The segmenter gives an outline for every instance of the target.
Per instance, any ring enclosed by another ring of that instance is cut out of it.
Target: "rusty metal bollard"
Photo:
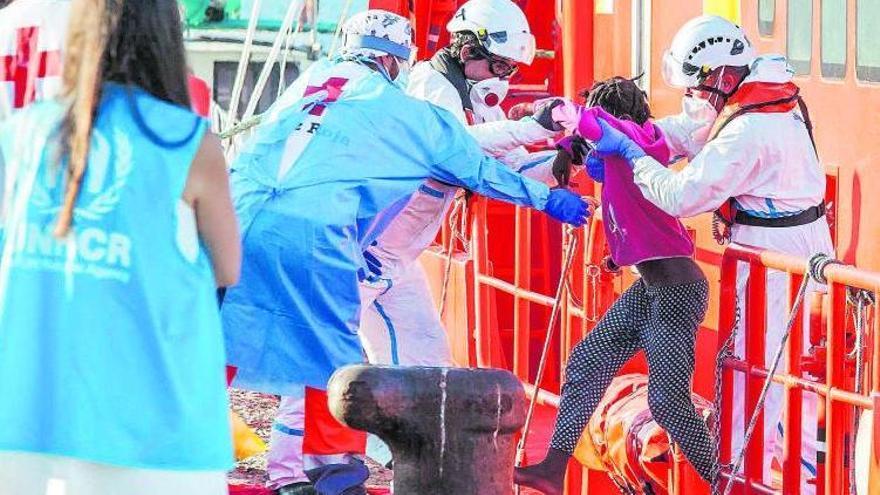
[[[525,422],[525,396],[522,386],[515,376],[504,370],[414,367],[403,368],[355,365],[340,369],[333,375],[328,386],[330,410],[335,417],[348,426],[375,434],[388,444],[394,457],[394,492],[398,495],[509,495],[512,491],[512,475],[515,451],[515,435]]]

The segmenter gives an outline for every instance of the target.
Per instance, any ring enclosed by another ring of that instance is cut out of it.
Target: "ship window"
[[[823,0],[821,4],[821,67],[823,76],[841,78],[845,75],[847,56],[847,0]]]
[[[228,111],[237,70],[238,62],[224,61],[214,62],[214,86],[213,91],[215,100],[222,109]],[[248,66],[244,81],[237,115],[240,119],[251,98],[258,78],[264,64],[260,62],[251,62]],[[260,97],[255,112],[259,114],[265,112],[274,102],[278,94],[280,65],[276,63]],[[299,76],[299,66],[293,62],[288,62],[285,67],[285,86],[291,83]]]
[[[772,36],[774,30],[775,12],[775,0],[760,0],[758,3],[758,26],[760,35],[765,36]]]
[[[856,53],[857,75],[859,79],[869,81],[880,82],[880,36],[878,36],[877,29],[880,24],[880,0],[858,0],[856,9],[857,27],[857,46]]]
[[[809,74],[812,54],[812,30],[813,4],[812,0],[789,0],[788,5],[787,48],[788,59],[797,74]]]

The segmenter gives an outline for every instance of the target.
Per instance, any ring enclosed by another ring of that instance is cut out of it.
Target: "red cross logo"
[[[345,78],[335,77],[331,77],[322,86],[308,86],[304,92],[304,96],[308,96],[323,90],[326,90],[328,94],[326,98],[322,100],[311,109],[309,113],[311,115],[319,116],[323,114],[326,104],[337,101],[342,92],[343,87],[349,80]]]
[[[34,100],[36,87],[35,83],[38,78],[42,78],[60,75],[61,63],[61,50],[42,52],[36,52],[38,45],[39,27],[26,27],[17,30],[17,49],[14,55],[0,57],[0,81],[12,81],[14,86],[14,95],[13,108],[20,108]]]

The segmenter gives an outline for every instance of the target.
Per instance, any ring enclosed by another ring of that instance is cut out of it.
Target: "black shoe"
[[[315,489],[313,484],[306,482],[298,482],[279,488],[275,493],[278,495],[317,495],[317,491]]]

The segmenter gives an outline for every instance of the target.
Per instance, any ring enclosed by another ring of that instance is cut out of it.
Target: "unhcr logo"
[[[126,184],[132,168],[132,152],[130,144],[121,131],[117,130],[113,133],[114,143],[113,148],[100,131],[95,129],[92,134],[87,177],[74,212],[74,221],[96,221],[114,209]],[[46,167],[44,176],[35,182],[31,203],[41,214],[57,214],[61,208],[60,199],[63,195],[60,176],[53,167]],[[113,166],[113,173],[111,177],[109,171],[111,162]]]
[[[132,242],[129,236],[123,233],[106,231],[99,221],[118,206],[132,170],[132,150],[129,141],[121,131],[114,131],[111,143],[99,130],[93,130],[87,173],[74,213],[74,226],[68,238],[58,240],[52,234],[52,224],[28,222],[19,225],[12,240],[14,246],[13,263],[21,268],[70,273],[98,278],[109,278],[126,282],[130,276]],[[30,200],[32,211],[39,217],[55,216],[59,213],[64,192],[61,177],[56,167],[46,167],[44,174],[35,180]]]

